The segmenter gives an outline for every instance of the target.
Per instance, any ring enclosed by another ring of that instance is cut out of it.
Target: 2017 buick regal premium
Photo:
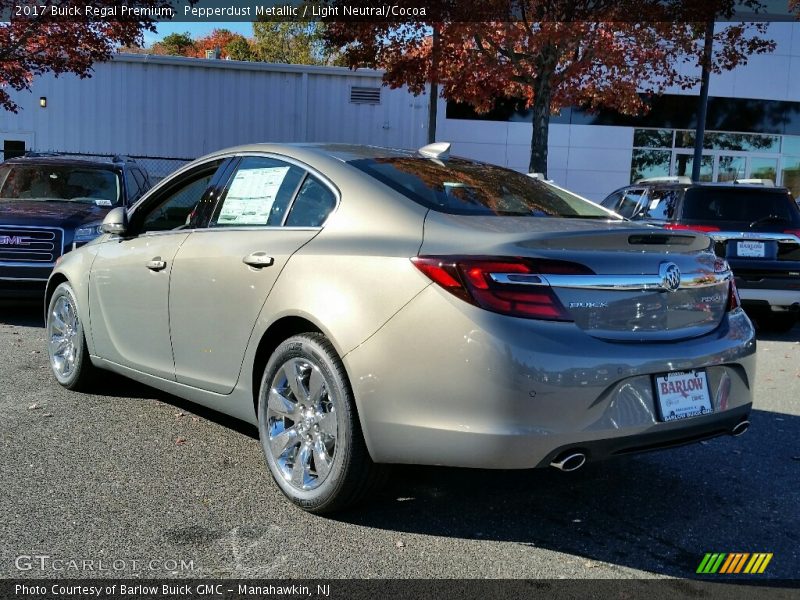
[[[568,472],[590,461],[745,431],[751,406],[756,344],[753,327],[742,310],[727,262],[715,255],[709,237],[689,231],[668,231],[625,221],[600,207],[527,176],[496,166],[450,157],[448,144],[435,144],[413,152],[359,146],[266,144],[239,147],[200,158],[162,181],[130,209],[116,208],[107,215],[99,238],[61,258],[46,289],[47,346],[54,376],[67,389],[86,389],[97,369],[109,370],[257,425],[268,467],[280,489],[297,505],[318,513],[340,509],[364,497],[382,479],[389,462],[508,469],[553,466]]]

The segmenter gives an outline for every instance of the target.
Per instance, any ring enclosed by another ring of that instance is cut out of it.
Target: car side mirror
[[[117,207],[108,212],[103,221],[100,227],[101,232],[111,234],[121,235],[125,233],[128,227],[127,210],[123,207]]]

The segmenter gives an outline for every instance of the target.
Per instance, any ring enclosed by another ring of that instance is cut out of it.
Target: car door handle
[[[156,257],[146,263],[147,268],[153,271],[159,271],[165,269],[167,264],[166,261],[162,261],[160,257]]]
[[[270,266],[274,263],[273,257],[269,256],[264,252],[254,252],[242,258],[242,262],[252,267],[259,268]]]

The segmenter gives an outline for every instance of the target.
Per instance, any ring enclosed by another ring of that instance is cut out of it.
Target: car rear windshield
[[[391,157],[353,160],[350,164],[421,205],[441,212],[464,215],[529,216],[611,219],[615,217],[598,206],[569,193],[549,186],[529,176],[501,167],[459,159],[449,159],[445,161],[415,157]]]
[[[41,201],[80,202],[90,203],[100,206],[114,206],[119,205],[121,198],[120,178],[116,172],[107,169],[67,165],[6,164],[0,166],[0,201],[36,200]]]
[[[756,188],[690,188],[685,194],[682,218],[687,220],[708,221],[728,221],[746,223],[775,223],[800,224],[800,211],[790,195],[786,191],[768,190]]]

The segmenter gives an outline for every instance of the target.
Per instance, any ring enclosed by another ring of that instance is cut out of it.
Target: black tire
[[[89,391],[97,376],[97,370],[91,362],[82,323],[78,315],[76,294],[68,282],[63,282],[55,290],[48,305],[46,321],[46,340],[50,365],[52,371],[58,382],[67,389],[78,391]],[[67,305],[74,315],[74,321],[69,322],[69,352],[73,357],[73,366],[69,369],[59,368],[59,361],[53,341],[53,336],[57,334],[60,326],[56,312],[62,313]]]
[[[789,331],[798,323],[798,314],[794,312],[783,312],[779,313],[775,313],[762,316],[759,320],[759,324],[764,331],[776,333],[784,333]]]
[[[306,511],[319,514],[342,510],[361,501],[383,482],[386,467],[372,463],[361,430],[353,396],[343,364],[332,345],[321,333],[304,333],[287,339],[278,346],[268,361],[261,381],[258,403],[259,436],[269,470],[281,491],[295,504]],[[273,385],[282,392],[276,403],[282,407],[284,415],[269,406],[269,398]],[[299,395],[289,386],[288,371],[303,374],[296,377]],[[311,387],[322,390],[316,402],[312,397]],[[272,452],[272,441],[279,450],[277,458]],[[326,433],[334,424],[336,428],[334,436]],[[326,458],[324,470],[318,454]],[[295,476],[301,471],[299,485]],[[312,386],[312,372],[315,380]]]

